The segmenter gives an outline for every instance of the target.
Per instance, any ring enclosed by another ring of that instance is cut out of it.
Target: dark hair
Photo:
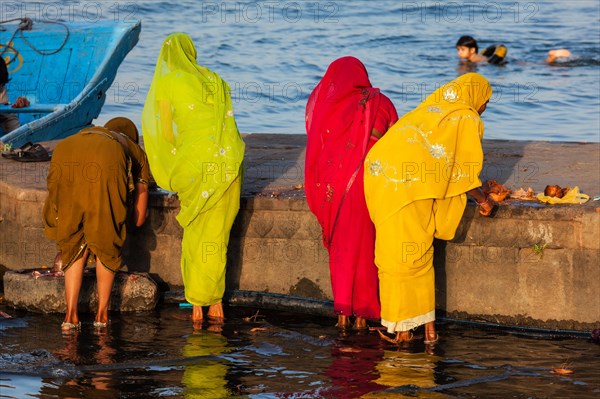
[[[1,55],[0,57],[1,61],[0,62],[0,84],[4,85],[8,83],[9,79],[9,76],[6,63],[3,57]]]
[[[462,46],[469,48],[475,48],[475,52],[478,53],[478,46],[477,42],[473,37],[469,36],[461,36],[457,42],[455,47]]]

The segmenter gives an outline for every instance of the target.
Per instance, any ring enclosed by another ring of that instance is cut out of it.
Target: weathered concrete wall
[[[46,262],[52,253],[56,254],[56,246],[43,237],[43,226],[41,220],[41,207],[47,195],[45,184],[49,163],[30,164],[13,162],[0,158],[0,265],[13,269],[38,267]]]
[[[436,253],[437,307],[455,316],[465,313],[490,321],[550,328],[581,329],[592,328],[600,323],[600,213],[595,211],[593,204],[585,206],[571,207],[507,206],[501,208],[494,219],[481,218],[474,207],[468,207],[456,238],[447,244],[440,243]],[[534,250],[535,244],[546,247],[540,252]]]
[[[600,215],[593,201],[584,205],[558,206],[512,202],[501,207],[494,219],[481,217],[472,204],[468,206],[455,239],[451,243],[436,242],[436,273],[437,305],[441,312],[455,317],[475,318],[504,323],[552,328],[581,329],[597,328],[600,323]],[[296,136],[272,135],[253,140],[247,136],[246,175],[241,209],[233,229],[229,248],[228,289],[270,292],[321,299],[331,299],[327,252],[322,246],[320,228],[307,206],[301,187],[304,139]],[[573,185],[573,178],[587,194],[597,195],[599,191],[600,144],[578,144],[531,143],[532,152],[526,151],[526,145],[503,142],[490,142],[486,151],[487,176],[513,187],[532,186],[537,192],[547,184]],[[0,263],[11,270],[51,265],[56,247],[42,235],[41,210],[46,196],[44,172],[29,170],[25,176],[13,171],[0,180]],[[180,258],[182,230],[175,219],[178,209],[178,199],[156,191],[151,195],[151,211],[147,223],[127,239],[125,259],[130,271],[149,272],[163,290],[181,289]],[[567,160],[551,169],[544,157],[559,154]],[[546,247],[539,254],[534,251],[535,244]],[[24,185],[15,180],[15,176],[30,180]],[[569,167],[569,159],[576,164]]]

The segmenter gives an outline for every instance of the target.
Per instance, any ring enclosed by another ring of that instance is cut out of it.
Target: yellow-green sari
[[[234,395],[227,387],[227,373],[229,368],[225,359],[221,360],[216,360],[208,357],[214,357],[226,353],[230,351],[227,344],[227,339],[220,334],[208,332],[202,330],[195,332],[187,337],[186,345],[182,349],[183,357],[195,359],[193,360],[189,359],[184,366],[182,381],[184,388],[182,393],[185,399],[215,399],[229,398]]]
[[[453,238],[466,205],[466,192],[482,185],[479,177],[483,162],[481,143],[484,126],[477,111],[491,98],[492,88],[484,77],[475,73],[468,73],[446,84],[434,92],[414,110],[403,116],[369,152],[365,161],[365,193],[369,212],[376,228],[375,261],[379,271],[382,323],[390,333],[409,330],[435,320],[435,293],[433,259],[433,238],[449,240]]]
[[[198,306],[205,306],[219,303],[224,293],[226,254],[230,230],[239,208],[242,167],[245,145],[239,133],[235,122],[228,84],[215,73],[197,64],[195,47],[190,37],[183,33],[173,33],[165,39],[158,58],[154,76],[145,104],[142,117],[143,138],[153,177],[161,188],[177,193],[181,207],[177,220],[184,229],[181,265],[186,298],[191,303]]]

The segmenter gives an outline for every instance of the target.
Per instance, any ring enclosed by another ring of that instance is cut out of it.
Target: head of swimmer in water
[[[547,63],[552,63],[558,60],[568,60],[571,56],[570,50],[562,48],[564,49],[558,49],[550,50],[548,53],[546,60]]]
[[[477,41],[473,37],[469,36],[461,36],[456,44],[457,53],[459,58],[465,60],[471,60],[472,57],[478,53],[478,48]]]

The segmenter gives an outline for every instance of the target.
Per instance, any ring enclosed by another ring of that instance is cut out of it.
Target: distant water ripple
[[[141,112],[161,43],[165,36],[174,31],[185,31],[194,39],[198,49],[198,61],[219,73],[231,86],[237,122],[241,132],[304,133],[304,111],[307,98],[330,62],[343,55],[355,55],[367,65],[372,83],[389,95],[401,115],[412,109],[432,90],[461,73],[454,46],[457,38],[466,33],[478,39],[481,48],[500,42],[507,46],[509,63],[505,66],[478,66],[475,70],[488,78],[494,87],[495,94],[484,116],[487,138],[527,140],[600,141],[600,38],[598,34],[600,3],[594,0],[517,2],[511,1],[481,1],[457,2],[384,0],[375,2],[366,0],[301,2],[230,1],[204,2],[181,0],[177,2],[155,1],[115,1],[94,3],[100,19],[142,20],[142,34],[138,45],[122,64],[99,120],[103,122],[116,115],[128,115],[139,124]],[[62,19],[91,20],[89,3],[72,1],[52,5],[63,10]],[[37,3],[38,17],[51,16],[49,4],[26,0],[15,4],[7,18],[17,16],[18,10],[32,18],[32,6]],[[544,61],[548,49],[569,48],[574,56],[572,61],[557,65],[546,65]]]

